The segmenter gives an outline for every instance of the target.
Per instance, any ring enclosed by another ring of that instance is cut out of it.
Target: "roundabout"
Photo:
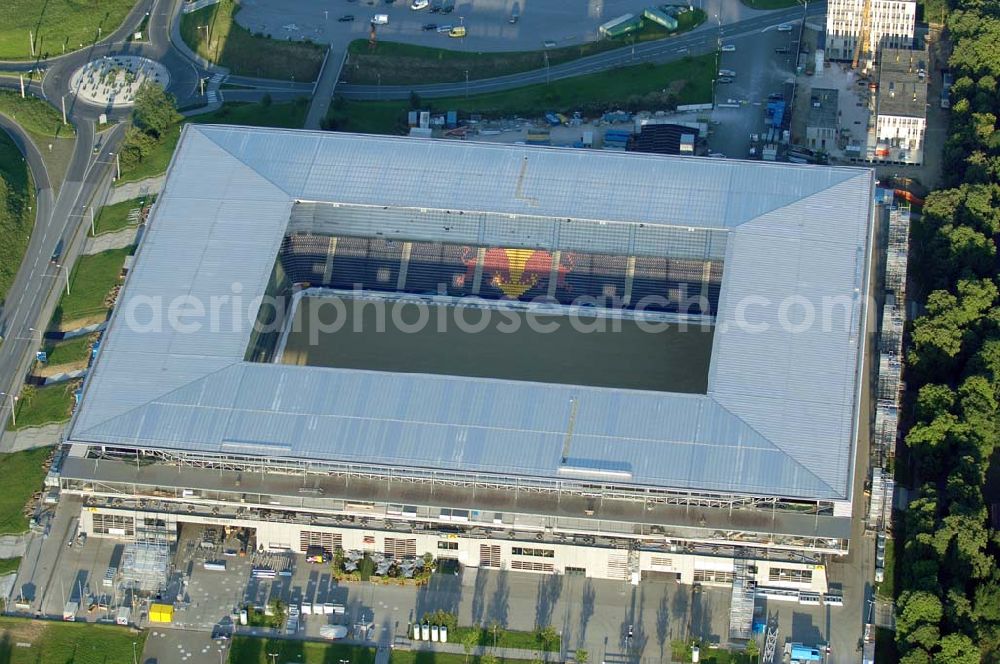
[[[144,82],[154,82],[167,89],[170,79],[169,72],[165,66],[151,59],[139,56],[127,55],[109,55],[88,62],[73,72],[70,81],[70,89],[76,92],[79,100],[92,104],[107,107],[126,107],[134,104],[136,94]]]

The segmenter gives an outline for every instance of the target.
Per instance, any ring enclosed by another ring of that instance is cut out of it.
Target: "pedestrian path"
[[[307,115],[305,125],[305,129],[320,129],[322,121],[325,117],[336,88],[346,57],[346,51],[336,50],[331,46],[324,61],[319,78],[315,86],[311,103]]]

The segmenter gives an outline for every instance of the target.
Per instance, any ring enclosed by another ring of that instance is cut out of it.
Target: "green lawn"
[[[128,200],[102,207],[96,216],[94,225],[97,235],[117,231],[127,227],[137,225],[127,217],[131,211],[142,207],[155,201],[156,195],[141,197]]]
[[[42,99],[27,95],[23,100],[17,92],[9,90],[0,90],[0,113],[9,117],[17,122],[21,127],[35,138],[44,139],[73,136],[76,132],[71,124],[63,125],[61,112]],[[44,145],[39,145],[39,150],[43,149]]]
[[[494,93],[464,97],[425,100],[423,105],[436,111],[457,110],[461,113],[480,113],[487,117],[539,116],[547,112],[583,110],[585,114],[594,115],[606,110],[628,106],[656,109],[665,107],[663,91],[670,90],[678,104],[705,103],[711,101],[711,83],[715,65],[715,54],[710,54],[661,65],[644,64],[588,75]],[[349,101],[336,98],[328,115],[329,126],[338,130],[368,133],[405,133],[406,112],[410,109],[409,100],[381,101]]]
[[[16,426],[12,420],[8,420],[8,430],[18,430],[66,421],[71,417],[74,400],[73,393],[78,386],[77,380],[43,387],[28,386],[23,389],[17,403],[16,414]]]
[[[102,319],[108,308],[106,299],[113,287],[119,284],[119,277],[125,258],[131,251],[131,247],[106,251],[93,255],[81,256],[75,264],[70,279],[70,293],[63,295],[53,316],[52,326],[56,327],[73,321],[95,317]]]
[[[671,31],[647,19],[642,29],[630,35],[614,39],[604,39],[579,45],[532,51],[508,52],[482,52],[455,50],[380,41],[374,51],[370,50],[367,40],[354,40],[349,46],[349,58],[341,77],[349,83],[368,84],[414,84],[464,81],[467,71],[470,81],[545,68],[547,52],[549,66],[571,61],[582,57],[629,46],[635,43],[657,40],[688,31],[704,22],[706,14],[696,8],[679,16],[677,30]],[[445,40],[451,45],[456,40]]]
[[[760,10],[768,10],[781,9],[795,6],[800,3],[799,0],[742,0],[743,3],[749,7]]]
[[[227,124],[266,127],[301,128],[304,124],[308,110],[309,100],[304,98],[292,102],[274,103],[268,105],[246,102],[226,102],[218,110],[208,113],[196,115],[188,119],[189,122],[204,124]]]
[[[0,304],[2,304],[13,282],[28,244],[34,224],[34,211],[35,201],[34,186],[29,169],[20,151],[6,132],[0,130],[0,239]]]
[[[268,657],[268,653],[277,653],[277,662],[294,662],[304,664],[323,664],[336,663],[343,659],[349,660],[353,664],[375,664],[375,648],[328,643],[278,639],[272,639],[237,636],[232,640],[228,660],[232,664],[272,664],[272,659]]]
[[[122,627],[77,622],[39,621],[9,617],[0,617],[0,640],[4,645],[0,655],[0,661],[4,664],[117,664],[133,662],[133,647],[138,654],[143,650],[146,634]],[[21,646],[30,643],[30,647]]]
[[[231,74],[276,79],[302,81],[313,81],[317,79],[326,51],[325,47],[307,42],[284,41],[261,35],[255,36],[234,21],[234,16],[239,7],[234,0],[222,0],[217,4],[182,16],[180,27],[182,37],[187,44],[201,56],[230,69]]]
[[[0,59],[32,59],[29,31],[34,38],[35,56],[47,57],[78,49],[97,40],[99,35],[106,36],[119,27],[137,0],[4,0],[0,5]]]
[[[0,559],[0,576],[2,576],[16,572],[19,567],[21,559],[19,556],[14,558]]]
[[[894,541],[893,537],[887,537],[885,547],[884,580],[881,584],[878,584],[877,595],[885,599],[894,599],[895,590],[894,585],[895,578]]]
[[[308,100],[301,99],[291,102],[274,103],[268,106],[257,103],[231,102],[224,103],[221,108],[215,111],[186,118],[180,124],[187,122],[206,124],[210,123],[273,127],[302,128],[308,108]],[[119,184],[141,180],[163,174],[167,168],[180,136],[181,124],[170,129],[166,137],[147,158],[130,170],[124,169]]]
[[[47,356],[47,366],[53,367],[66,364],[71,364],[86,361],[90,354],[96,335],[89,334],[67,340],[46,344],[45,349]]]
[[[28,521],[23,514],[23,509],[33,493],[41,488],[45,474],[42,466],[52,450],[47,447],[0,455],[0,477],[4,477],[4,491],[0,492],[0,534],[17,534],[25,532],[28,528]]]
[[[560,649],[561,640],[558,636],[548,644],[544,644],[535,632],[500,629],[498,633],[495,645],[501,648],[513,648],[538,651],[545,650],[557,653]],[[449,631],[449,642],[462,643],[465,635],[471,632],[478,634],[478,645],[490,647],[494,645],[494,634],[488,627],[460,627]],[[543,645],[548,645],[544,649]]]

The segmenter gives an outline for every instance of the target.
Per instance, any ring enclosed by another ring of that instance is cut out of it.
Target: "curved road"
[[[349,99],[406,99],[411,91],[430,98],[486,93],[603,71],[617,67],[646,62],[661,63],[679,59],[688,55],[699,55],[715,51],[719,38],[725,41],[750,35],[785,22],[800,21],[804,15],[801,6],[787,9],[767,12],[753,18],[724,25],[720,28],[703,26],[693,31],[676,37],[608,51],[543,69],[487,79],[424,85],[366,85],[342,84],[337,87],[337,94]],[[812,18],[826,14],[826,2],[815,2],[809,4],[806,16]]]

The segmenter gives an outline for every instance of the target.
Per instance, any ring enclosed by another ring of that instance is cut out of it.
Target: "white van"
[[[376,14],[372,16],[371,23],[373,25],[385,25],[389,23],[389,16],[386,14]]]

